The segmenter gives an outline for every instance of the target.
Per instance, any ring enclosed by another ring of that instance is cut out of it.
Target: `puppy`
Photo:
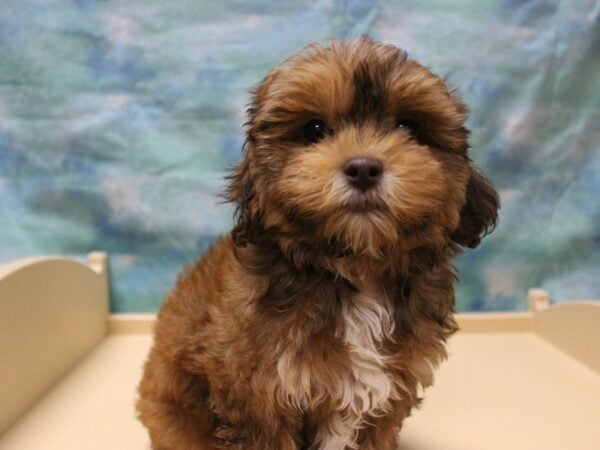
[[[342,449],[393,450],[403,421],[420,401],[419,391],[432,383],[432,369],[446,357],[444,342],[458,328],[453,318],[455,276],[452,261],[462,246],[474,248],[496,223],[499,203],[496,192],[471,164],[467,152],[466,107],[438,77],[393,46],[362,38],[349,42],[332,42],[326,46],[312,45],[283,62],[254,89],[248,117],[244,158],[230,177],[226,196],[237,206],[236,222],[232,233],[218,241],[196,265],[185,270],[158,315],[153,345],[139,389],[138,416],[148,429],[154,450],[252,449],[257,450]]]

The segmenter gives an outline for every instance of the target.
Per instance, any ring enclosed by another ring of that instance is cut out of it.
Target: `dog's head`
[[[470,163],[467,150],[466,108],[441,79],[394,47],[362,38],[351,42],[332,42],[329,46],[312,45],[287,60],[270,74],[256,87],[250,108],[244,158],[231,176],[228,197],[238,206],[237,223],[232,235],[238,245],[270,238],[283,246],[298,242],[318,248],[331,247],[343,252],[379,257],[391,251],[408,251],[422,246],[437,247],[448,245],[451,241],[473,248],[497,221],[498,196],[494,190]]]

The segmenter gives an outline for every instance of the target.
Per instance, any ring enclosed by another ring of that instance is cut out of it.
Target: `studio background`
[[[249,88],[286,57],[311,42],[366,34],[406,49],[410,55],[450,81],[470,107],[472,157],[499,190],[502,201],[499,227],[476,251],[467,251],[459,260],[458,308],[462,311],[524,309],[527,288],[541,285],[558,301],[576,298],[600,298],[600,113],[600,51],[600,3],[592,0],[399,1],[371,0],[285,1],[130,0],[126,1],[5,0],[0,3],[0,262],[37,254],[64,254],[82,258],[90,250],[106,250],[110,257],[113,312],[156,311],[183,265],[191,263],[221,234],[231,229],[232,209],[217,196],[228,168],[240,158],[244,136],[242,127]]]

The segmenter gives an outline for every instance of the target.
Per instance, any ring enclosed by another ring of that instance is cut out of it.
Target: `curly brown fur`
[[[446,357],[444,342],[458,328],[452,316],[454,301],[452,260],[462,246],[475,247],[497,220],[498,197],[494,190],[471,165],[467,153],[466,108],[442,80],[392,46],[365,39],[310,46],[275,69],[255,89],[249,116],[244,158],[232,174],[227,195],[238,207],[233,234],[222,239],[194,266],[185,270],[159,313],[154,342],[139,389],[138,415],[150,432],[153,448],[165,450],[219,449],[290,450],[393,449],[404,418],[420,403],[419,388],[432,384],[432,369]],[[379,161],[383,169],[373,188],[355,189],[342,169],[349,160],[360,156]],[[316,140],[306,129],[315,119],[327,128]]]

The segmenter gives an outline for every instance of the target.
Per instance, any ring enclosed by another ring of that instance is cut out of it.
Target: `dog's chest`
[[[335,342],[311,342],[310,336],[302,346],[291,346],[284,351],[278,363],[278,375],[283,401],[303,410],[311,411],[327,401],[329,410],[338,411],[340,415],[353,421],[360,420],[363,416],[379,414],[389,408],[389,401],[397,395],[396,388],[386,370],[386,356],[383,351],[383,342],[391,337],[394,328],[392,307],[384,294],[375,294],[364,291],[353,294],[344,300],[336,319]]]

